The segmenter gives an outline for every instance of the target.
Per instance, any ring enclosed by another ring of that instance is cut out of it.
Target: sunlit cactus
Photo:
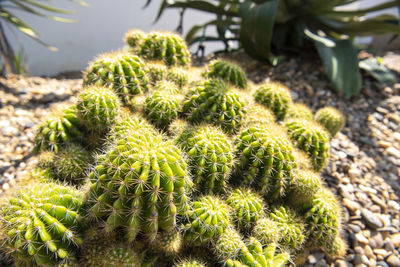
[[[288,108],[287,113],[285,117],[287,119],[303,119],[312,120],[313,118],[313,114],[311,109],[307,106],[301,103],[292,103]]]
[[[203,75],[207,77],[214,78],[220,78],[234,86],[242,89],[247,86],[247,78],[245,72],[239,66],[234,63],[224,60],[212,60],[208,65],[207,69]]]
[[[218,129],[211,126],[200,126],[196,127],[189,127],[184,130],[176,141],[188,155],[188,160],[189,168],[194,178],[193,182],[194,182],[199,192],[206,193],[220,193],[225,191],[228,177],[229,177],[233,163],[233,149],[230,141],[221,130]]]
[[[231,227],[229,227],[215,240],[212,246],[216,256],[223,262],[224,262],[229,259],[236,258],[239,254],[242,248],[245,244],[241,235],[235,230]]]
[[[311,159],[313,168],[316,170],[322,169],[328,160],[329,156],[329,133],[321,126],[319,124],[312,121],[301,119],[291,119],[285,123],[288,133],[291,139],[295,142],[296,146],[308,154]]]
[[[282,238],[282,234],[283,234],[280,228],[280,224],[276,221],[272,219],[267,217],[263,217],[258,220],[255,225],[252,232],[253,236],[257,238],[263,245],[267,245],[271,243],[276,243]]]
[[[130,29],[125,35],[124,39],[126,44],[128,44],[131,49],[133,49],[133,51],[137,51],[140,46],[144,41],[146,37],[147,34],[141,30],[139,29]]]
[[[343,113],[333,107],[328,106],[320,109],[316,112],[315,116],[315,120],[325,127],[330,134],[331,137],[333,137],[344,127],[345,123],[345,117]]]
[[[78,233],[82,223],[81,209],[83,202],[83,197],[82,193],[72,188],[52,183],[44,184],[31,184],[22,190],[1,207],[0,213],[1,231],[0,237],[3,245],[11,253],[12,257],[22,264],[46,266],[50,265],[67,258],[74,254],[78,247],[82,244],[82,240]]]
[[[200,260],[192,259],[182,259],[178,261],[174,264],[174,267],[206,267],[207,265],[201,261]]]
[[[164,231],[159,233],[154,241],[154,248],[159,252],[167,257],[168,257],[172,258],[177,256],[182,250],[184,246],[184,242],[182,234],[181,234],[178,230],[174,229],[170,231]]]
[[[218,79],[214,79],[210,80],[207,80],[189,91],[183,104],[183,113],[187,118],[189,120],[196,123],[203,122],[212,123],[221,127],[226,132],[230,134],[237,132],[241,125],[245,113],[244,104],[240,99],[238,94],[231,90],[226,83]]]
[[[256,126],[262,126],[275,125],[275,123],[276,119],[274,114],[267,108],[259,104],[254,103],[250,103],[252,104],[247,108],[245,118],[244,116],[243,124],[243,128],[247,127]]]
[[[148,86],[149,80],[146,74],[146,68],[144,62],[138,57],[130,53],[124,53],[118,52],[116,53],[112,53],[100,55],[89,67],[86,72],[83,83],[87,86],[91,85],[104,86],[113,89],[119,96],[125,104],[129,105],[132,103],[134,96],[142,94],[148,91]]]
[[[289,201],[294,205],[300,205],[305,202],[309,201],[320,189],[322,185],[321,179],[319,174],[311,170],[298,170],[294,176],[292,183],[289,196]]]
[[[169,69],[167,74],[166,79],[173,82],[178,86],[181,88],[185,86],[189,83],[189,76],[188,72],[184,69],[182,68],[177,67]]]
[[[268,82],[264,84],[258,88],[255,94],[255,98],[257,102],[265,106],[273,111],[278,120],[283,120],[285,117],[290,105],[292,104],[292,101],[290,91],[287,87],[279,83]]]

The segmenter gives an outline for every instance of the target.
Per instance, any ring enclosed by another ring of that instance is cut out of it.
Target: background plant
[[[346,98],[350,97],[359,93],[361,89],[361,79],[357,49],[354,43],[354,36],[368,36],[389,33],[400,34],[399,18],[393,15],[385,14],[370,16],[373,12],[385,10],[399,5],[398,0],[384,1],[377,5],[363,9],[342,9],[348,4],[358,2],[347,0],[328,1],[310,0],[225,0],[221,1],[211,0],[162,0],[156,21],[167,8],[179,8],[183,10],[192,9],[214,14],[215,18],[200,25],[193,26],[186,35],[186,40],[189,44],[200,43],[207,41],[220,41],[224,43],[227,50],[231,48],[232,41],[238,41],[243,49],[253,58],[266,60],[275,65],[281,58],[275,54],[284,51],[302,52],[307,48],[315,48],[321,59],[328,77],[334,88],[343,92]],[[374,78],[381,68],[377,61],[361,62],[360,67],[371,73]],[[217,36],[206,35],[206,29],[211,26],[216,26]],[[377,78],[381,81],[390,82],[394,79],[385,79]],[[390,77],[385,69],[381,76]],[[152,1],[148,0],[147,5]]]

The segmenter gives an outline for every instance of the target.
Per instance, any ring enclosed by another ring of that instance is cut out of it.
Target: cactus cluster
[[[331,137],[334,137],[344,126],[345,122],[345,118],[343,114],[338,110],[330,106],[319,109],[316,113],[315,116],[315,120],[323,126],[329,132]]]
[[[111,266],[285,266],[292,256],[304,254],[308,249],[321,248],[330,256],[344,255],[347,246],[341,235],[341,208],[334,195],[326,188],[318,171],[328,158],[329,134],[314,119],[325,125],[329,131],[336,119],[320,112],[313,118],[309,108],[292,102],[289,89],[280,84],[271,82],[256,87],[250,84],[242,70],[229,61],[219,60],[211,62],[206,70],[198,68],[189,68],[190,54],[181,38],[173,34],[154,32],[148,34],[138,30],[132,30],[125,36],[129,51],[102,55],[91,64],[85,74],[83,88],[75,104],[40,126],[35,139],[36,151],[40,153],[38,163],[25,183],[37,181],[4,203],[0,210],[1,232],[1,251],[8,250],[17,266]],[[56,179],[71,184],[75,189],[55,184]]]

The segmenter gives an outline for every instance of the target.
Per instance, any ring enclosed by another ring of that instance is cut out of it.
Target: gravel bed
[[[347,255],[341,259],[329,259],[322,252],[314,251],[307,256],[304,266],[367,266],[400,267],[400,206],[399,202],[400,186],[400,82],[388,87],[381,87],[364,75],[362,94],[346,101],[337,93],[330,90],[319,61],[315,58],[292,58],[274,67],[251,60],[246,55],[237,53],[229,55],[248,71],[250,79],[257,83],[272,80],[284,83],[291,89],[294,100],[305,103],[315,111],[322,106],[331,105],[342,111],[347,116],[346,127],[331,141],[331,156],[329,164],[324,168],[322,174],[326,182],[343,204],[343,231],[349,245]],[[24,78],[17,76],[12,76],[7,79],[0,79],[0,195],[5,193],[27,174],[36,161],[36,156],[32,155],[33,142],[36,126],[52,112],[72,102],[81,85],[81,79]],[[400,54],[388,53],[384,58],[385,65],[397,74],[400,70]]]

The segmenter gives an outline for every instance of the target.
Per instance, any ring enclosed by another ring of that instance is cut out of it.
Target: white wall
[[[161,0],[153,0],[149,8],[141,9],[146,0],[85,0],[91,7],[84,7],[65,0],[53,1],[54,6],[77,11],[77,13],[65,17],[79,20],[79,23],[71,24],[55,22],[24,13],[16,13],[22,18],[40,32],[43,40],[49,44],[58,48],[57,52],[50,51],[41,45],[16,30],[9,36],[16,36],[19,43],[23,46],[29,68],[34,75],[54,75],[61,72],[77,70],[83,70],[92,59],[98,54],[118,49],[124,47],[123,36],[130,28],[139,28],[145,31],[162,29],[171,31],[175,29],[179,19],[177,10],[167,10],[157,24],[152,23],[156,15]],[[186,11],[184,25],[186,32],[193,24],[202,23],[213,17],[203,12]],[[207,52],[223,47],[221,44],[206,44]],[[362,6],[367,6],[378,3],[383,0],[362,0]],[[196,51],[196,46],[191,48]]]

